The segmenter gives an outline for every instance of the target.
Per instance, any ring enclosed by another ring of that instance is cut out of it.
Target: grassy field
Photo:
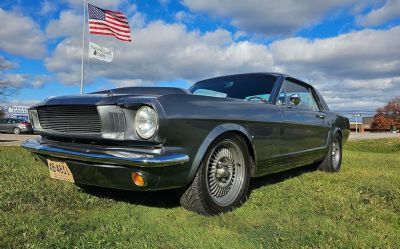
[[[0,248],[265,248],[400,248],[400,140],[379,140],[350,142],[345,146],[342,170],[339,174],[327,174],[308,167],[257,179],[252,184],[252,192],[247,203],[234,212],[214,217],[204,217],[187,211],[180,207],[172,192],[141,193],[92,189],[84,191],[75,185],[50,179],[46,167],[40,163],[33,161],[30,154],[17,147],[0,147]]]

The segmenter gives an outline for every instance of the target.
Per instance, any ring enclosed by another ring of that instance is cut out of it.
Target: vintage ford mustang
[[[30,151],[48,165],[50,177],[80,184],[141,191],[176,188],[183,190],[180,199],[181,204],[186,208],[202,214],[216,214],[229,211],[243,203],[247,196],[250,178],[264,175],[314,163],[323,171],[336,172],[341,169],[342,145],[349,137],[349,120],[330,111],[322,96],[312,86],[290,76],[274,73],[250,73],[212,78],[195,83],[189,90],[161,87],[128,87],[80,95],[51,98],[30,108],[29,113],[35,131],[41,138],[24,142],[22,146]]]

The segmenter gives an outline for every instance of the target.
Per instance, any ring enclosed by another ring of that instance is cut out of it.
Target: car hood
[[[188,90],[179,88],[165,87],[128,87],[124,88],[120,88],[79,95],[70,95],[50,98],[32,107],[36,107],[44,105],[115,105],[123,103],[126,103],[128,99],[148,99],[157,98],[161,96],[170,95],[181,94],[186,95],[191,94]]]

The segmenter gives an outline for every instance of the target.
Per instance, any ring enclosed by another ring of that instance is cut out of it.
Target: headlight
[[[158,119],[156,111],[152,108],[148,106],[143,106],[137,111],[135,119],[135,125],[136,133],[143,139],[149,139],[154,136],[158,128]]]

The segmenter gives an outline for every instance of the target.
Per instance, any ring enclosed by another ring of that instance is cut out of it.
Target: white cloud
[[[182,79],[195,80],[214,75],[252,71],[273,71],[272,58],[266,46],[246,41],[237,43],[233,43],[231,35],[228,31],[220,29],[203,34],[197,31],[187,31],[185,26],[181,24],[168,24],[158,21],[137,30],[133,33],[133,43],[123,43],[109,37],[91,37],[92,41],[114,49],[114,61],[110,64],[91,60],[88,77],[94,76],[105,77],[111,80],[130,79],[139,79],[147,82],[154,80],[156,64],[158,69],[158,78],[163,81]],[[59,81],[69,84],[79,84],[81,51],[79,39],[69,38],[62,41],[55,49],[51,57],[46,59],[46,67],[51,71],[57,73]]]
[[[82,52],[81,47],[81,41],[77,38],[66,38],[61,42],[57,45],[53,52],[52,56],[45,59],[45,64],[47,68],[50,72],[55,72],[59,81],[66,84],[78,84],[80,79],[80,70],[81,66],[80,64]]]
[[[57,10],[57,6],[56,5],[53,1],[45,0],[43,1],[42,1],[40,5],[40,9],[39,14],[43,16],[45,16],[51,13],[52,13]]]
[[[30,85],[34,88],[40,88],[47,82],[51,80],[51,76],[47,75],[36,75],[32,77],[30,81]]]
[[[40,102],[42,100],[28,99],[22,99],[12,98],[5,100],[4,99],[1,103],[0,101],[0,107],[6,108],[9,106],[25,106],[29,107]]]
[[[140,79],[122,79],[118,80],[109,80],[109,82],[113,84],[116,87],[130,87],[141,86],[154,84],[151,82],[146,82]]]
[[[238,31],[234,33],[234,39],[236,40],[241,38],[247,36],[246,32],[242,31]]]
[[[128,16],[136,12],[137,12],[137,8],[136,4],[128,4],[127,8],[126,9],[126,13]]]
[[[0,23],[4,24],[0,30],[0,48],[10,53],[27,57],[32,58],[39,58],[43,57],[46,53],[45,42],[45,37],[43,33],[40,29],[38,24],[33,21],[30,17],[22,16],[18,14],[6,11],[0,8]]]
[[[30,88],[38,88],[42,87],[44,83],[50,80],[50,77],[47,75],[34,75],[26,74],[12,73],[8,73],[0,76],[6,80],[6,81],[10,87],[17,88],[29,87]]]
[[[321,39],[291,38],[279,40],[267,45],[249,41],[237,41],[236,39],[248,34],[243,31],[233,34],[226,30],[220,29],[204,33],[197,30],[189,31],[183,23],[170,24],[160,21],[156,21],[146,24],[145,17],[138,11],[130,18],[133,39],[132,43],[121,42],[112,37],[98,36],[90,36],[91,41],[114,50],[114,62],[108,63],[95,60],[86,61],[86,83],[92,82],[96,77],[104,78],[117,87],[128,86],[148,85],[156,79],[163,82],[183,79],[191,82],[218,75],[244,72],[265,71],[278,71],[290,74],[313,84],[321,91],[333,109],[346,109],[366,108],[371,110],[382,104],[392,97],[400,94],[400,41],[392,37],[400,37],[400,26],[384,30],[367,29],[344,34],[334,37]],[[45,63],[48,70],[55,73],[58,80],[66,84],[78,85],[80,81],[81,57],[80,22],[74,23],[70,30],[61,28],[72,18],[75,12],[62,12],[59,19],[48,24],[47,33],[53,28],[55,36],[67,36],[56,47],[50,57],[46,58]],[[56,30],[64,31],[57,34]],[[136,20],[133,26],[132,20]]]
[[[136,12],[133,16],[129,18],[129,25],[131,28],[132,29],[139,29],[144,27],[146,23],[146,16],[139,12]]]
[[[357,22],[362,25],[365,26],[371,27],[376,26],[383,24],[388,21],[392,20],[396,18],[400,18],[400,0],[387,0],[385,4],[382,6],[378,8],[372,10],[368,13],[365,15],[360,16],[357,18]]]
[[[46,28],[46,32],[48,36],[52,38],[56,37],[75,36],[73,37],[81,36],[82,30],[80,27],[82,26],[82,16],[77,14],[73,11],[72,10],[68,10],[60,13],[59,19],[51,20]]]
[[[302,38],[293,38],[277,41],[270,46],[274,56],[274,62],[280,64],[286,65],[293,72],[307,75],[320,74],[334,78],[364,79],[385,78],[397,76],[400,74],[400,40],[392,37],[400,37],[400,26],[385,30],[375,30],[369,29],[340,35],[332,38],[309,40]]]
[[[175,20],[178,22],[184,23],[188,23],[192,22],[195,18],[195,16],[185,11],[180,11],[175,14]]]
[[[15,68],[17,66],[16,63],[12,62],[8,60],[2,56],[0,54],[0,70],[5,70]]]
[[[23,87],[27,80],[25,75],[21,74],[6,74],[5,77],[8,81],[10,86],[18,88]]]
[[[9,70],[14,69],[19,66],[16,63],[9,61],[0,55],[0,85],[4,87],[5,86],[13,90],[25,87],[34,88],[40,88],[46,82],[50,80],[50,76],[46,75],[36,75],[16,73],[8,73]]]
[[[400,41],[391,37],[400,37],[400,26],[386,30],[364,30],[341,35],[331,38],[310,40],[302,38],[293,38],[277,41],[270,45],[270,50],[273,55],[274,63],[283,67],[284,72],[298,77],[313,84],[322,92],[332,109],[350,109],[365,108],[372,111],[378,106],[383,104],[389,99],[395,96],[400,96],[400,45]]]
[[[91,0],[90,3],[101,8],[115,8],[122,4],[128,2],[125,0],[106,0],[108,1],[100,0]],[[63,1],[68,3],[71,7],[78,9],[83,9],[83,1],[81,0],[63,0]]]
[[[333,109],[342,108],[350,103],[352,107],[376,108],[376,103],[384,103],[389,97],[400,93],[399,81],[400,73],[400,40],[390,38],[400,36],[400,26],[385,30],[375,30],[369,29],[345,34],[330,38],[309,40],[304,38],[292,38],[275,41],[270,46],[246,41],[235,42],[231,33],[221,28],[211,32],[188,31],[184,24],[168,24],[157,20],[133,32],[134,43],[123,43],[109,37],[97,36],[90,39],[104,46],[113,48],[115,60],[110,64],[98,61],[91,61],[86,75],[88,83],[96,77],[104,77],[117,86],[135,86],[154,81],[155,77],[161,81],[168,81],[182,79],[193,81],[218,75],[244,72],[265,71],[279,71],[296,76],[317,86],[322,92]],[[76,38],[66,38],[58,45],[51,57],[46,60],[46,65],[49,70],[56,73],[60,81],[69,84],[78,84],[80,75],[80,61],[81,55],[80,40]],[[157,73],[154,71],[157,64]]]
[[[292,0],[237,0],[233,1],[229,0],[183,0],[183,4],[193,11],[207,12],[211,15],[226,18],[232,21],[232,24],[245,31],[266,34],[266,35],[287,34],[317,23],[329,12],[341,7],[349,5],[360,0],[326,0],[322,1],[306,0],[302,1]]]

